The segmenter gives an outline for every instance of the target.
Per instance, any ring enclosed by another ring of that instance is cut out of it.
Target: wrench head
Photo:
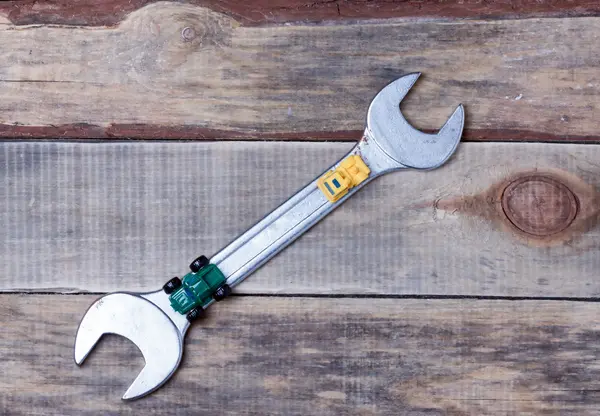
[[[113,293],[98,299],[88,310],[82,320],[78,329],[75,341],[75,361],[77,365],[81,365],[99,340],[105,334],[115,334],[125,337],[134,343],[141,351],[145,361],[145,366],[123,396],[124,401],[139,398],[154,391],[168,380],[176,370],[181,360],[183,349],[183,337],[175,325],[164,312],[151,302],[144,298],[131,293]]]
[[[426,134],[412,127],[403,116],[399,107],[401,102],[418,78],[421,73],[412,73],[397,79],[386,86],[377,94],[371,103],[367,115],[367,123],[366,132],[370,140],[374,140],[387,155],[403,166],[418,169],[434,169],[445,163],[455,151],[460,141],[464,125],[464,107],[460,104],[437,134]]]

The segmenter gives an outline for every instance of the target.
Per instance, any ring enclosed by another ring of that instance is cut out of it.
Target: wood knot
[[[504,213],[511,223],[521,231],[534,236],[543,237],[554,235],[568,228],[576,217],[578,210],[578,201],[573,192],[563,183],[549,176],[532,174],[531,176],[522,177],[511,182],[504,189],[501,199],[502,207]]]
[[[558,169],[544,168],[535,170],[514,172],[476,194],[445,198],[437,201],[434,206],[436,210],[443,210],[488,220],[500,230],[508,232],[519,240],[531,246],[546,247],[572,241],[600,224],[600,193],[596,188],[570,172]]]

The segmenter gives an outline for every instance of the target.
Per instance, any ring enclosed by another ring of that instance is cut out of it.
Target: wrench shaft
[[[364,146],[365,141],[361,141],[351,151],[325,172],[335,169],[341,161],[354,154],[360,154],[367,163],[371,169],[371,173],[365,181],[350,189],[347,194],[332,204],[317,187],[317,180],[321,175],[314,180],[244,233],[212,257],[211,262],[219,267],[227,279],[227,283],[231,288],[240,283],[248,276],[336,208],[361,188],[387,169],[397,168],[397,163],[392,162],[377,146]]]

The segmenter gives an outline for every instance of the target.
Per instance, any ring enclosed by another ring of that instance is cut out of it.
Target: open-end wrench
[[[337,163],[212,257],[209,262],[203,255],[190,266],[192,270],[183,280],[188,282],[182,286],[181,280],[169,281],[162,290],[146,293],[133,293],[119,292],[105,295],[93,303],[82,319],[75,339],[75,362],[80,366],[101,337],[108,333],[121,335],[136,344],[145,358],[145,366],[123,396],[125,400],[139,398],[157,389],[174,374],[182,358],[184,337],[191,321],[206,307],[227,295],[231,289],[373,179],[386,173],[402,169],[434,169],[445,163],[455,151],[460,141],[464,123],[464,109],[460,104],[437,134],[427,134],[414,129],[401,114],[399,104],[421,74],[413,73],[397,79],[382,89],[375,97],[369,106],[364,134],[355,147]],[[199,294],[193,289],[201,286],[210,292],[210,298],[199,299]],[[219,288],[211,287],[216,275],[222,278]],[[186,305],[192,299],[198,302],[191,311]],[[200,277],[209,268],[211,273]]]

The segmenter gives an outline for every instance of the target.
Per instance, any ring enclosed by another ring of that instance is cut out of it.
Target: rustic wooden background
[[[600,415],[600,135],[598,130],[600,86],[600,6],[597,1],[553,0],[255,1],[27,0],[0,2],[0,254],[0,413],[10,415],[166,414],[291,415]],[[106,337],[81,369],[73,364],[73,341],[79,320],[91,302],[106,291],[156,289],[200,253],[213,253],[345,153],[360,136],[368,103],[379,88],[400,75],[415,71],[424,72],[402,110],[419,129],[436,130],[460,101],[467,109],[464,142],[450,163],[435,172],[401,172],[378,179],[249,279],[190,330],[182,367],[169,383],[148,398],[125,404],[119,398],[144,364],[134,345],[119,337]]]

